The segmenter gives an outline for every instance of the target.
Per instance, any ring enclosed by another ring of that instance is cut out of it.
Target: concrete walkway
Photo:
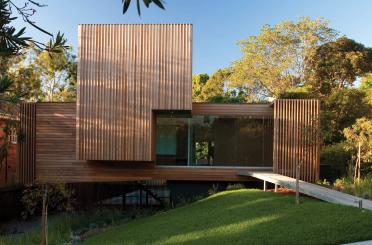
[[[309,183],[304,181],[300,181],[300,193],[301,193],[332,203],[339,204],[356,207],[360,207],[365,209],[372,210],[372,201],[370,200],[364,199],[351,195],[337,191],[324,187],[314,184]],[[237,175],[244,176],[248,176],[263,180],[264,182],[264,186],[266,186],[265,182],[269,182],[278,185],[286,187],[292,189],[296,189],[296,179],[282,175],[270,172],[250,171],[246,171],[242,170],[237,172]]]
[[[342,245],[372,245],[372,240],[368,240],[370,241],[364,241],[352,243],[344,244]]]

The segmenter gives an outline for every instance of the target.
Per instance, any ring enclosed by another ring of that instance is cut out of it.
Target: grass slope
[[[96,244],[235,244],[335,244],[372,239],[372,212],[359,210],[359,209],[331,204],[303,197],[301,205],[295,206],[293,196],[264,192],[257,190],[237,190],[239,191],[222,192],[194,203],[146,218],[142,218],[114,228],[106,232],[91,238],[84,242],[83,245]]]

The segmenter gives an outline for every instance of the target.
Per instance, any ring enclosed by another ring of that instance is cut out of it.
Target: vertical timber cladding
[[[192,110],[191,80],[192,72],[191,61],[192,25],[186,24],[177,24],[121,25],[93,25],[79,25],[79,54],[78,77],[76,154],[78,160],[111,160],[134,161],[154,161],[153,136],[153,110]]]
[[[34,183],[35,177],[35,152],[36,135],[35,131],[36,115],[36,103],[20,103],[20,121],[18,141],[17,148],[17,176],[19,184],[30,184]]]
[[[298,162],[301,164],[300,175],[300,179],[307,181],[314,181],[319,178],[320,158],[320,143],[318,134],[319,130],[319,121],[320,103],[318,100],[286,99],[279,99],[274,101],[274,140],[273,163],[273,168],[274,172],[296,178],[296,166]]]

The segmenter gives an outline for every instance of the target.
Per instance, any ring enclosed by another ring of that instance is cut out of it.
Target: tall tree
[[[230,69],[219,69],[210,76],[207,74],[201,74],[193,75],[192,83],[193,83],[192,91],[193,101],[198,102],[228,103],[243,103],[251,100],[250,99],[251,91],[244,87],[230,87],[228,79],[230,74]]]
[[[287,89],[301,85],[305,83],[304,74],[306,57],[310,56],[316,47],[328,42],[335,40],[337,32],[328,26],[328,22],[321,19],[317,19],[313,20],[307,17],[302,17],[296,22],[285,21],[274,26],[266,25],[262,28],[260,34],[256,36],[252,36],[239,42],[244,57],[234,62],[232,66],[232,74],[230,79],[236,87],[247,86],[256,91],[261,93],[261,96],[266,96],[277,97]]]
[[[227,79],[229,72],[225,69],[220,69],[213,73],[212,75],[205,83],[203,87],[201,89],[200,95],[199,97],[201,101],[209,101],[211,97],[212,98],[218,96],[223,96],[224,94],[224,90],[225,82]]]
[[[318,93],[327,95],[334,89],[344,88],[352,85],[357,78],[366,74],[372,71],[372,49],[345,37],[341,37],[335,41],[324,44],[316,48],[316,50],[309,55],[306,60],[306,78],[312,90]]]
[[[32,44],[51,53],[57,53],[66,48],[64,39],[62,34],[58,33],[53,42],[49,42],[49,45],[43,45],[29,37],[25,37],[25,28],[18,30],[12,25],[17,18],[17,14],[28,24],[42,32],[52,37],[54,36],[37,25],[31,18],[36,12],[36,8],[45,6],[33,0],[25,0],[22,6],[17,5],[11,0],[0,0],[0,72],[0,105],[3,113],[12,114],[17,110],[14,110],[15,104],[26,94],[21,90],[14,86],[14,82],[9,75],[9,69],[14,59],[18,59],[24,49],[28,48]],[[7,152],[9,143],[8,140],[9,129],[17,125],[10,125],[11,121],[7,121],[3,130],[5,132],[4,136],[0,141],[0,162],[5,157]]]
[[[352,151],[354,154],[354,158],[356,162],[355,167],[355,172],[354,177],[360,179],[361,175],[360,171],[361,169],[361,162],[365,163],[372,162],[372,120],[364,117],[356,120],[356,123],[349,127],[344,129],[343,132],[345,136],[347,145],[347,149]]]
[[[331,94],[322,99],[321,123],[322,135],[323,140],[325,144],[330,144],[340,142],[345,140],[342,130],[347,127],[349,127],[354,124],[357,119],[367,115],[371,115],[372,111],[372,107],[367,101],[367,96],[366,92],[358,89],[350,88],[344,88],[342,89],[334,90]]]
[[[203,74],[196,74],[192,76],[192,95],[193,101],[197,102],[201,101],[200,97],[202,90],[206,83],[209,79],[209,75],[205,73],[201,73]]]
[[[71,52],[71,50],[67,49],[59,53],[51,53],[44,51],[34,50],[35,57],[34,58],[34,65],[35,69],[39,76],[41,83],[41,96],[39,99],[43,101],[70,101],[75,99],[75,95],[76,75],[76,65],[75,56]]]
[[[372,73],[369,73],[365,75],[361,78],[360,85],[360,89],[372,89]]]
[[[17,93],[22,93],[22,100],[29,101],[37,101],[41,95],[41,79],[39,74],[37,71],[34,63],[29,64],[23,63],[25,62],[20,62],[8,73],[11,80],[12,80],[12,84],[11,89]]]

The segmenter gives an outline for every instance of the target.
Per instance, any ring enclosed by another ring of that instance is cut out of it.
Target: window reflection
[[[157,136],[156,145],[157,159],[157,165],[203,166],[272,166],[273,128],[273,120],[269,118],[234,117],[214,116],[194,116],[191,118],[168,118],[164,115],[157,117]]]

